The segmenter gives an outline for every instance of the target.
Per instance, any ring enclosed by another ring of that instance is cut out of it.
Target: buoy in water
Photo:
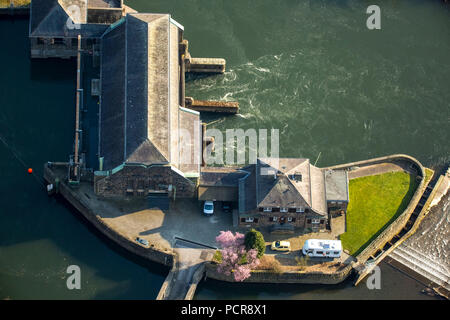
[[[34,173],[33,172],[33,169],[32,168],[28,168],[27,172],[30,174]]]

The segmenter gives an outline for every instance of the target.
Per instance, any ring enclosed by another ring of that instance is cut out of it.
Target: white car
[[[144,239],[137,237],[135,240],[139,243],[145,246],[148,246],[149,244],[149,242],[145,239]]]
[[[213,215],[214,211],[214,205],[213,201],[205,201],[204,203],[203,210],[203,214],[208,216]]]

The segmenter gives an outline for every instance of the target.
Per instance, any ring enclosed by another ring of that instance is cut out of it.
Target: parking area
[[[194,199],[178,199],[170,204],[170,210],[148,209],[148,201],[144,199],[122,200],[99,200],[89,185],[82,183],[79,190],[84,199],[102,220],[110,227],[133,242],[138,237],[147,241],[150,246],[164,250],[172,250],[176,241],[175,237],[189,240],[212,247],[217,247],[215,240],[216,236],[222,231],[230,230],[244,233],[249,229],[233,227],[233,213],[223,211],[220,201],[215,203],[214,214],[210,216],[203,215],[203,203]],[[301,257],[301,249],[305,240],[313,238],[322,239],[333,239],[329,233],[271,234],[268,229],[261,228],[260,230],[263,234],[267,244],[266,255],[274,257],[284,265],[296,265],[295,257]],[[273,252],[270,248],[270,243],[277,240],[286,240],[291,242],[292,251],[288,253]],[[322,263],[322,258],[315,258],[310,261],[318,264]],[[345,254],[342,261],[346,259]]]

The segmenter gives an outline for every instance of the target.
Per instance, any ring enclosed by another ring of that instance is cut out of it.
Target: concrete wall
[[[70,203],[91,223],[103,234],[123,248],[132,253],[149,260],[168,266],[173,266],[174,254],[170,251],[163,252],[152,248],[146,248],[122,236],[108,226],[100,219],[96,215],[76,192],[77,189],[72,189],[63,182],[63,179],[60,178],[59,189],[60,194]],[[46,165],[44,167],[44,179],[49,183],[55,183],[55,179],[56,177],[52,170]]]
[[[278,273],[271,271],[256,270],[251,272],[251,276],[244,281],[244,283],[293,283],[316,284],[337,284],[345,280],[352,272],[352,266],[348,265],[343,269],[337,272],[328,274],[317,272],[292,272]],[[212,263],[206,263],[206,277],[217,280],[231,282],[235,282],[231,274],[229,277],[223,274],[219,274],[216,270],[217,265]]]
[[[357,279],[356,278],[355,286],[366,276],[371,272],[376,265],[389,255],[392,251],[403,243],[407,239],[415,233],[419,226],[422,221],[429,211],[430,207],[430,203],[432,202],[435,195],[438,189],[444,178],[442,175],[437,182],[434,188],[415,221],[410,230],[403,235],[399,240],[377,257],[375,261],[369,266],[361,270]],[[428,183],[425,184],[428,185]]]

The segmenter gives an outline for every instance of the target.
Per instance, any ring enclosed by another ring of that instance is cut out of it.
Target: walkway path
[[[174,245],[174,251],[177,255],[177,260],[174,267],[169,274],[166,279],[157,298],[159,300],[190,300],[198,283],[201,279],[203,275],[205,262],[211,260],[215,250],[204,246],[179,239],[177,239]]]

